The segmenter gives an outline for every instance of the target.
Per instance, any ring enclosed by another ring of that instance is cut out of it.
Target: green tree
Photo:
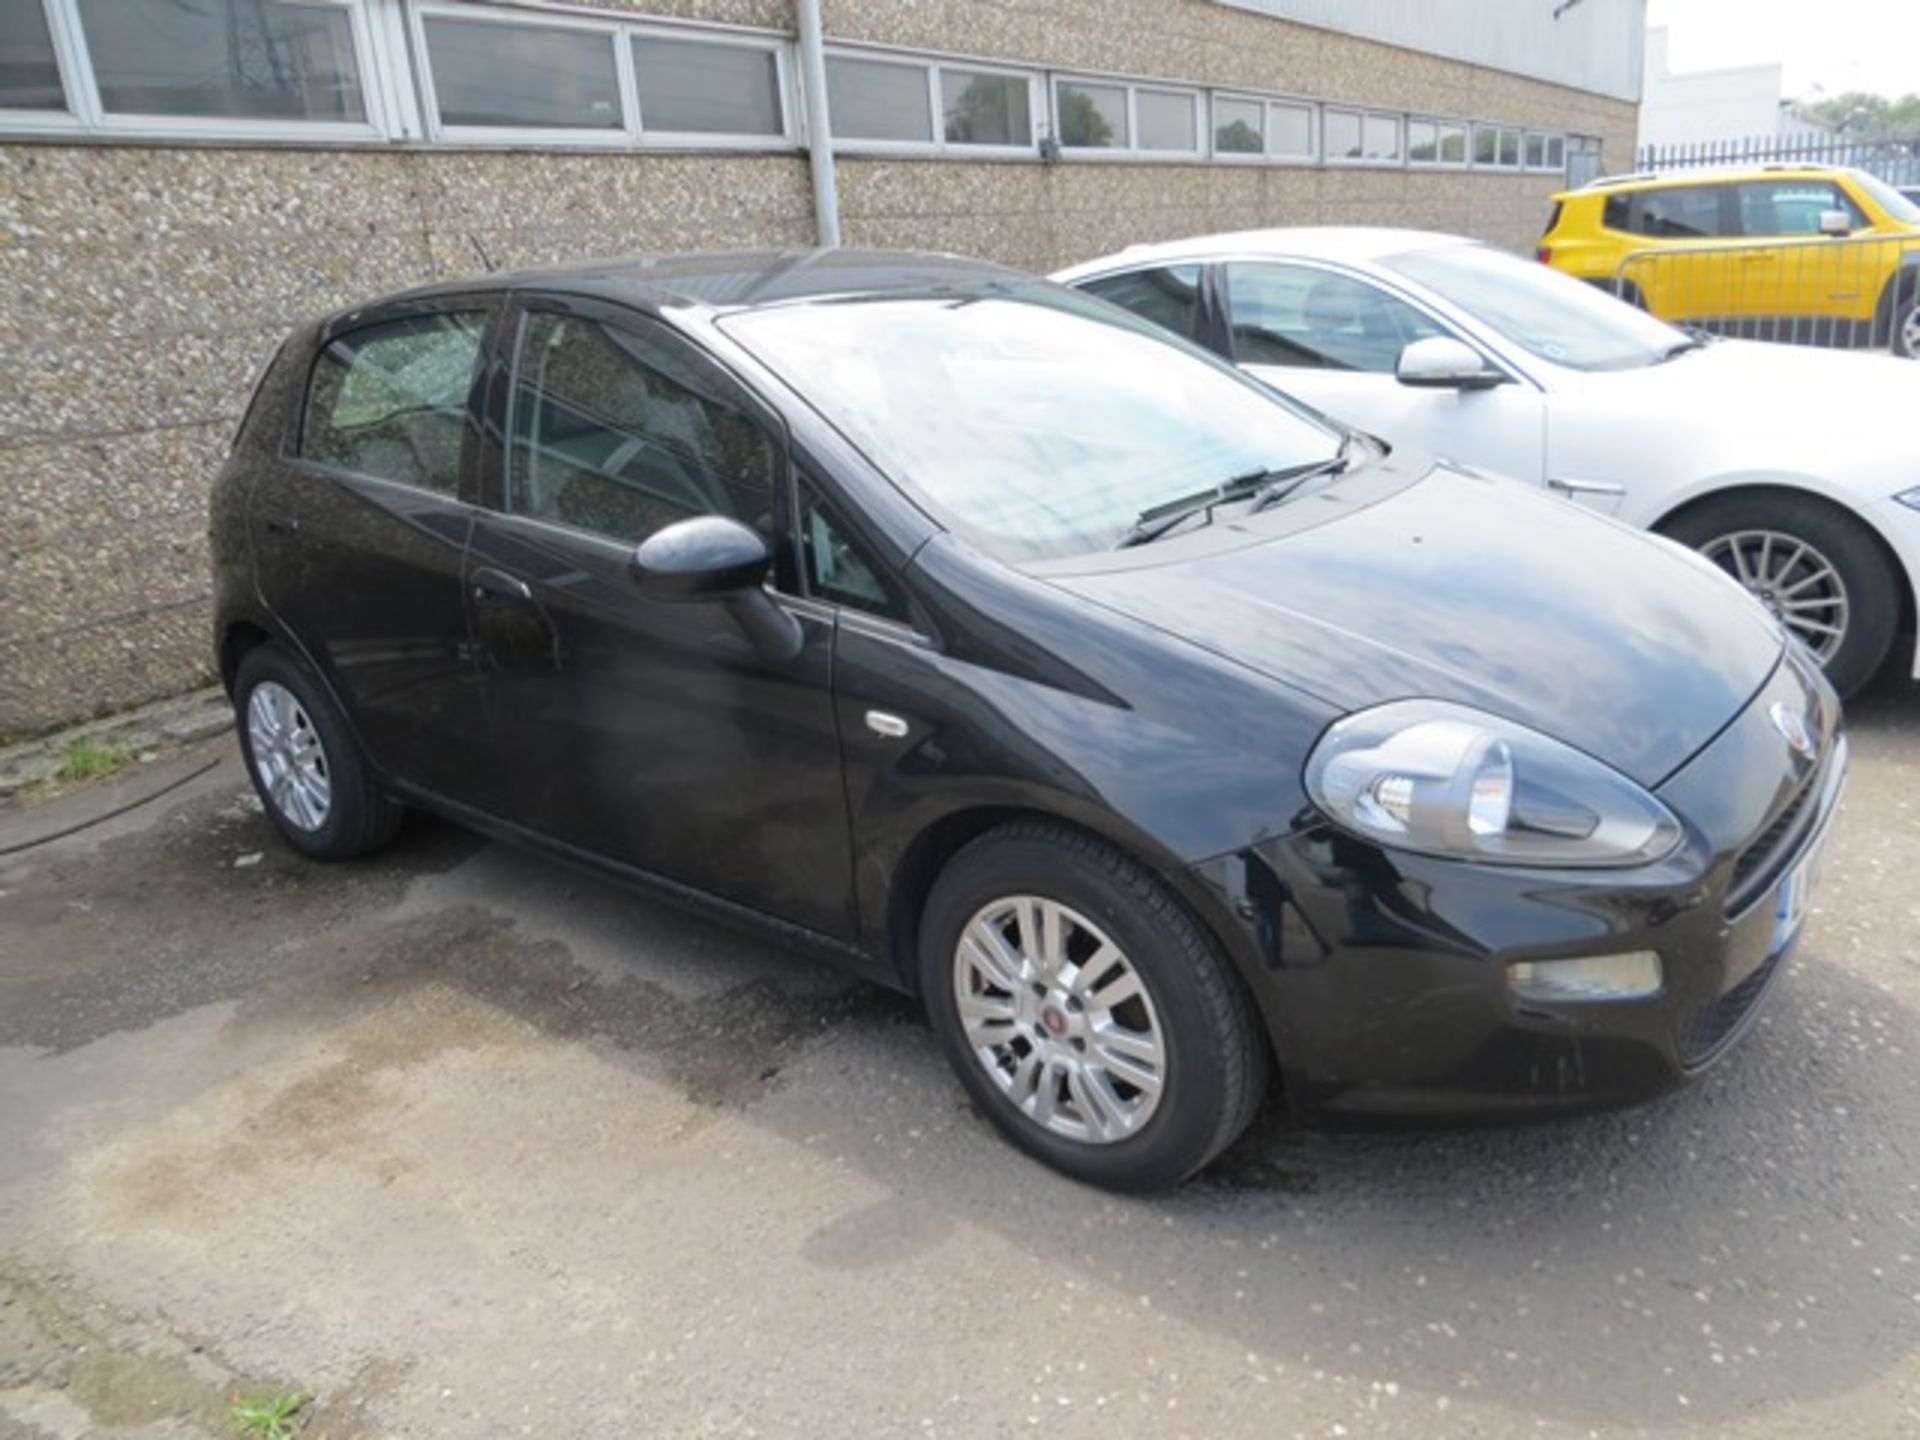
[[[1256,128],[1243,120],[1236,120],[1216,130],[1215,151],[1230,153],[1259,154],[1262,149],[1262,136]]]
[[[1843,136],[1864,139],[1902,139],[1920,136],[1920,94],[1911,93],[1895,98],[1862,92],[1849,92],[1800,106],[1802,112],[1832,127]]]
[[[1087,148],[1102,148],[1113,145],[1114,133],[1111,124],[1099,110],[1092,97],[1082,92],[1063,89],[1059,99],[1060,142],[1065,146]]]

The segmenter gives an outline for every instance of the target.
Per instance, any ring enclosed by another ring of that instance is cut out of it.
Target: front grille
[[[1765,991],[1787,953],[1784,949],[1771,956],[1751,974],[1731,990],[1696,1009],[1683,1025],[1678,1038],[1682,1062],[1691,1067],[1707,1062],[1728,1042]]]
[[[1794,855],[1802,826],[1818,793],[1818,787],[1811,776],[1768,826],[1736,857],[1728,888],[1726,911],[1729,916],[1736,916],[1769,890],[1784,872]]]

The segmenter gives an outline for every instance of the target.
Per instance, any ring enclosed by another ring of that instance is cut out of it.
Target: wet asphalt
[[[310,1436],[1395,1436],[1920,1436],[1920,685],[1889,681],[1852,708],[1855,774],[1807,934],[1756,1027],[1728,1060],[1687,1091],[1638,1110],[1522,1129],[1321,1134],[1270,1115],[1210,1173],[1173,1194],[1125,1201],[1072,1185],[1014,1154],[966,1105],[911,1004],[768,944],[422,818],[381,858],[339,868],[310,865],[276,843],[223,739],[90,791],[0,815],[0,848],[220,761],[164,798],[66,840],[0,858],[0,1437],[222,1435],[232,1395],[256,1386],[311,1392]]]

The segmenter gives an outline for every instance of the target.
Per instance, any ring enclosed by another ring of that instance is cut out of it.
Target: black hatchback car
[[[1203,1166],[1246,1125],[1275,1070],[1297,1112],[1538,1113],[1628,1101],[1668,1088],[1720,1055],[1749,1019],[1795,937],[1846,766],[1837,700],[1803,652],[1725,575],[1677,548],[1507,482],[1381,449],[1102,302],[984,264],[917,255],[834,252],[693,257],[492,277],[397,295],[300,330],[267,370],[213,498],[218,656],[257,788],[287,841],[320,860],[361,855],[390,836],[406,803],[766,926],[918,996],[973,1099],[1023,1148],[1079,1178],[1134,1189],[1171,1183]]]

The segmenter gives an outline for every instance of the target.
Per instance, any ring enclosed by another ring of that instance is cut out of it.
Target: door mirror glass
[[[1838,209],[1821,211],[1818,222],[1820,233],[1824,235],[1845,237],[1850,235],[1853,229],[1852,218],[1847,211]]]
[[[630,562],[631,573],[643,594],[661,601],[727,600],[761,587],[773,558],[762,536],[736,520],[716,515],[704,515],[667,525],[637,545]]]
[[[1449,337],[1438,336],[1413,341],[1400,352],[1396,368],[1396,377],[1402,385],[1429,388],[1476,389],[1502,384],[1506,377],[1499,371],[1490,369],[1478,352],[1463,342]]]

